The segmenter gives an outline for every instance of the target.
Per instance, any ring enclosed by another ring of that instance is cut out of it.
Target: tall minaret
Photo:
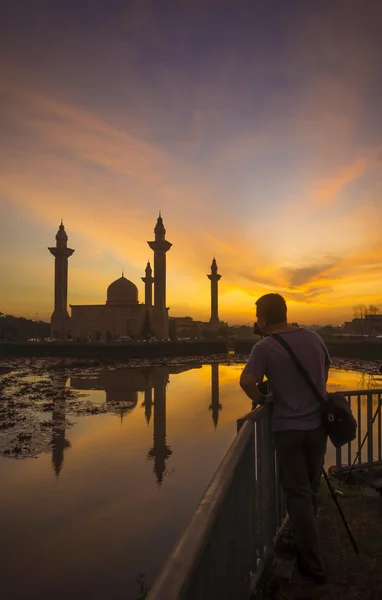
[[[149,246],[154,252],[154,306],[152,322],[154,330],[157,336],[161,338],[169,338],[168,311],[166,304],[166,253],[171,248],[172,244],[165,239],[166,232],[161,215],[160,213],[154,230],[155,236],[155,241],[151,241],[147,242]]]
[[[214,256],[211,266],[211,274],[207,275],[211,282],[211,316],[210,321],[211,325],[219,325],[218,308],[218,282],[221,278],[221,275],[217,273],[218,267]]]
[[[56,246],[47,248],[55,258],[55,279],[54,302],[54,311],[51,318],[51,336],[63,339],[67,337],[69,325],[69,315],[67,309],[68,279],[68,259],[75,251],[67,247],[68,238],[62,220],[56,235]]]
[[[152,306],[152,284],[154,283],[154,279],[152,276],[152,269],[149,261],[148,260],[147,265],[145,271],[146,276],[141,278],[142,280],[145,284],[145,305],[150,306]]]

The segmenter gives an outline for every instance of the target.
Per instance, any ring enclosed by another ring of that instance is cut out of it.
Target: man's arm
[[[252,349],[249,359],[240,377],[240,386],[246,394],[252,401],[254,405],[258,404],[264,400],[264,396],[260,392],[258,388],[258,383],[262,381],[264,375],[266,370],[266,357],[264,347],[258,344],[256,344]]]
[[[264,396],[260,392],[257,386],[259,382],[257,378],[242,372],[240,379],[240,385],[243,390],[246,394],[253,402],[254,405],[258,404],[264,400]]]

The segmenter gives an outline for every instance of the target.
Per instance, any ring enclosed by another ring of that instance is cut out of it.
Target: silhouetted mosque
[[[121,277],[110,284],[106,293],[106,303],[99,305],[70,305],[71,317],[68,312],[68,260],[75,251],[68,247],[68,238],[62,220],[56,235],[56,246],[47,248],[55,258],[54,297],[54,309],[51,319],[51,334],[53,338],[60,339],[86,340],[90,339],[107,341],[125,337],[136,338],[154,336],[160,339],[187,337],[199,338],[206,332],[216,331],[220,324],[218,316],[218,282],[221,277],[214,257],[211,267],[211,273],[207,276],[211,281],[211,317],[208,323],[194,320],[190,317],[169,317],[169,309],[166,305],[166,255],[172,245],[166,238],[166,232],[160,212],[154,230],[154,240],[147,242],[153,252],[154,262],[154,275],[149,261],[146,266],[145,276],[141,278],[145,286],[145,296],[144,303],[139,303],[137,286],[125,277],[123,271]],[[154,284],[154,296],[152,289]]]

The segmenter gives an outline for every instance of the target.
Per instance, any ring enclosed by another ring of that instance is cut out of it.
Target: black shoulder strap
[[[290,356],[291,359],[297,369],[298,370],[314,393],[321,406],[325,405],[325,400],[320,393],[313,382],[306,370],[300,362],[292,349],[282,336],[276,333],[271,335],[275,339],[283,346]]]

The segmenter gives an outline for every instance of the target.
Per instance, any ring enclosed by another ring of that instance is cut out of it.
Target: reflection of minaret
[[[154,282],[154,278],[152,276],[152,270],[149,260],[148,262],[145,271],[145,277],[140,278],[142,279],[142,280],[145,284],[145,305],[150,306],[152,306],[152,286]]]
[[[56,236],[56,246],[47,248],[55,258],[55,278],[54,301],[54,311],[51,318],[51,333],[53,337],[57,337],[63,339],[67,337],[69,324],[69,315],[67,309],[68,279],[68,259],[75,251],[67,247],[67,243],[68,237],[65,231],[62,220]]]
[[[171,248],[172,244],[165,239],[166,230],[160,213],[154,230],[156,240],[147,242],[149,246],[154,252],[154,299],[153,324],[155,332],[158,337],[167,339],[169,335],[168,314],[166,303],[166,253]]]
[[[70,442],[65,439],[65,398],[53,401],[52,421],[57,423],[52,429],[52,438],[51,442],[52,450],[52,466],[57,478],[57,480],[63,467],[64,457],[64,450],[70,447]],[[67,378],[66,376],[61,376],[58,373],[53,376],[52,381],[54,387],[58,387],[64,392]]]
[[[211,274],[207,275],[211,282],[211,314],[210,323],[213,325],[219,325],[218,308],[218,282],[221,278],[221,275],[217,273],[218,269],[215,257],[214,256],[211,266]]]
[[[154,470],[157,480],[158,485],[161,485],[166,469],[166,459],[172,454],[172,450],[166,444],[166,387],[168,379],[168,369],[158,369],[154,377],[154,415],[153,438],[153,448],[148,452],[148,457],[154,459]]]
[[[143,405],[145,408],[145,416],[147,424],[148,425],[150,421],[151,417],[152,407],[152,387],[148,387],[144,392],[144,400]]]
[[[208,409],[212,411],[212,417],[215,428],[216,429],[218,422],[219,416],[219,412],[222,408],[222,406],[219,402],[219,363],[215,363],[211,365],[211,404]]]

